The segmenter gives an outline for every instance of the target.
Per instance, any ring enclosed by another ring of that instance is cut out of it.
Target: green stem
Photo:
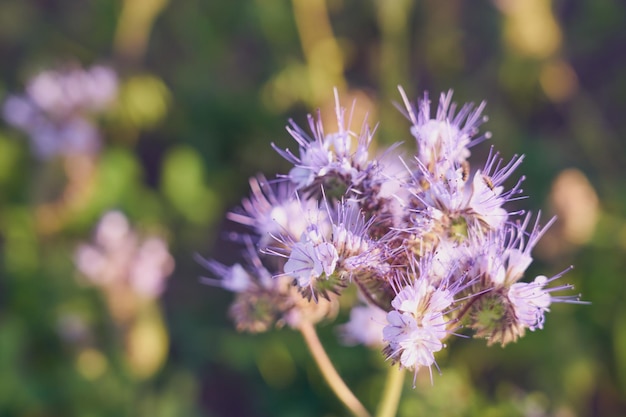
[[[406,371],[404,368],[399,369],[394,366],[390,366],[387,376],[385,387],[379,407],[377,411],[376,417],[394,417],[396,414],[401,396],[404,383],[404,379]]]
[[[299,328],[310,351],[323,376],[330,387],[334,391],[337,396],[352,413],[356,417],[372,417],[369,413],[348,387],[338,373],[333,365],[320,341],[314,326],[310,322],[303,321]]]

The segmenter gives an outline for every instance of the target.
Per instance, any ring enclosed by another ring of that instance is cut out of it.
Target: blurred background
[[[205,271],[194,259],[195,253],[233,263],[238,254],[223,239],[229,227],[223,216],[248,194],[248,178],[260,172],[270,177],[289,168],[270,146],[295,147],[284,128],[289,117],[304,125],[306,114],[319,108],[324,116],[332,112],[332,87],[337,87],[343,104],[380,123],[375,146],[382,147],[401,140],[412,146],[407,122],[392,104],[401,100],[396,85],[402,85],[411,98],[454,89],[457,103],[487,101],[491,142],[507,160],[519,152],[527,155],[519,174],[526,174],[524,207],[560,218],[538,248],[529,276],[554,274],[574,263],[566,278],[592,305],[554,305],[543,328],[504,348],[487,346],[481,340],[457,339],[438,358],[442,376],[418,378],[416,390],[407,380],[398,416],[626,416],[626,201],[626,28],[626,4],[619,0],[494,0],[490,2],[386,0],[175,0],[1,0],[0,5],[0,313],[0,416],[128,416],[303,417],[348,415],[322,380],[298,333],[286,329],[255,335],[236,333],[227,313],[232,294],[198,282]],[[378,351],[339,345],[332,323],[318,329],[339,371],[369,409],[375,410],[388,366]],[[490,144],[483,143],[473,150],[474,166],[482,165]]]

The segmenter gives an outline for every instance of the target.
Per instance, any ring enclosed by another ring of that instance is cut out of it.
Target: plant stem
[[[303,321],[299,328],[310,351],[315,361],[327,383],[337,396],[352,413],[356,417],[372,417],[369,413],[348,387],[338,373],[333,365],[320,341],[314,326],[310,322]]]
[[[390,365],[387,377],[385,387],[379,407],[377,412],[376,417],[394,417],[397,411],[402,392],[404,378],[406,371],[404,367],[399,369]]]

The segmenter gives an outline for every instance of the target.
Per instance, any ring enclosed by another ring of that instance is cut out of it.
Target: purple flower
[[[543,330],[544,316],[553,302],[559,302],[577,304],[589,304],[580,300],[579,295],[565,296],[552,296],[553,292],[573,289],[573,285],[567,284],[554,287],[546,288],[546,285],[559,278],[572,267],[550,278],[543,275],[538,276],[531,282],[518,282],[512,285],[509,290],[507,295],[513,307],[517,320],[520,325],[533,331],[538,328]]]
[[[524,159],[516,155],[507,162],[492,148],[481,169],[470,166],[471,147],[491,136],[479,132],[485,104],[456,106],[450,92],[441,95],[436,114],[432,116],[427,94],[413,106],[400,88],[416,149],[411,167],[396,152],[398,145],[391,146],[382,156],[371,155],[373,132],[365,124],[359,135],[346,129],[346,114],[336,95],[337,129],[327,132],[319,117],[308,116],[310,134],[291,121],[287,129],[298,144],[298,153],[275,148],[293,167],[271,184],[262,177],[251,180],[252,195],[228,218],[249,228],[248,232],[236,234],[236,240],[247,245],[243,263],[229,267],[210,260],[206,266],[222,279],[206,279],[237,294],[231,311],[239,328],[252,331],[264,331],[272,324],[286,323],[295,327],[304,320],[315,322],[333,314],[322,306],[334,305],[347,286],[356,285],[361,302],[351,308],[350,321],[342,327],[343,337],[350,342],[371,345],[384,344],[383,353],[391,361],[418,374],[419,368],[437,366],[435,355],[445,347],[447,338],[462,325],[474,331],[474,337],[487,339],[487,344],[515,342],[528,329],[542,328],[546,313],[554,302],[581,303],[577,296],[553,296],[553,292],[572,289],[571,285],[547,286],[567,271],[548,279],[542,275],[527,283],[522,280],[533,260],[532,251],[554,219],[543,226],[522,210],[511,211],[506,205],[521,198],[523,176],[507,186]]]
[[[112,69],[102,66],[95,66],[88,69],[72,68],[60,71],[47,70],[38,74],[28,82],[25,95],[10,95],[6,100],[3,107],[3,118],[11,125],[25,132],[30,138],[33,152],[38,158],[45,159],[58,155],[79,154],[93,155],[100,149],[101,135],[92,119],[107,109],[116,98],[118,87],[117,75]]]
[[[412,123],[410,131],[416,140],[418,148],[417,158],[435,175],[447,171],[451,166],[463,164],[471,154],[469,148],[490,137],[489,133],[478,135],[478,127],[488,119],[480,115],[485,108],[486,102],[481,103],[476,109],[473,104],[466,104],[457,112],[456,103],[452,103],[452,91],[441,95],[435,117],[431,118],[431,105],[427,92],[415,107],[409,100],[401,87],[400,90],[406,109],[404,113]]]
[[[333,245],[327,242],[317,242],[317,244],[311,241],[304,240],[296,243],[292,249],[291,253],[284,267],[284,273],[295,278],[300,287],[313,287],[314,281],[321,278],[324,274],[328,276],[332,275],[335,270],[338,258],[337,252]]]
[[[266,331],[274,326],[281,326],[286,325],[297,328],[302,321],[317,322],[326,318],[333,317],[337,311],[337,303],[335,299],[328,298],[314,302],[307,300],[292,284],[293,278],[286,275],[274,276],[262,259],[249,238],[245,241],[246,247],[244,262],[228,266],[213,260],[207,260],[197,257],[198,261],[206,267],[216,278],[203,277],[202,281],[206,284],[221,287],[235,294],[235,299],[229,310],[238,330],[256,333]]]
[[[409,285],[402,289],[392,303],[394,309],[387,313],[387,324],[383,330],[383,340],[388,343],[384,350],[387,358],[399,363],[403,367],[414,371],[415,376],[421,366],[431,368],[435,361],[434,354],[442,349],[446,345],[442,342],[448,335],[446,329],[447,321],[444,317],[445,311],[452,304],[453,300],[448,291],[436,289],[428,284],[426,279],[416,279],[413,285]]]
[[[383,329],[387,322],[387,312],[376,306],[369,304],[364,305],[358,305],[351,308],[349,321],[343,325],[339,327],[342,343],[349,345],[361,344],[372,347],[380,347],[384,345],[383,336]]]
[[[326,134],[320,117],[308,116],[310,135],[291,120],[287,130],[299,145],[299,157],[288,149],[282,150],[272,144],[274,148],[281,156],[294,165],[289,174],[284,176],[299,190],[303,190],[307,194],[318,196],[322,187],[327,196],[338,200],[342,198],[357,198],[375,191],[371,188],[380,186],[380,168],[378,160],[369,160],[369,148],[373,137],[373,133],[365,122],[361,132],[357,134],[347,129],[345,121],[345,109],[339,105],[338,95],[336,93],[336,114],[338,126],[338,132]],[[356,148],[351,144],[355,138]]]
[[[313,200],[297,198],[295,187],[288,183],[270,183],[263,175],[250,179],[251,195],[243,200],[240,208],[227,214],[228,219],[248,227],[251,234],[255,236],[253,240],[258,241],[258,249],[266,249],[268,244],[274,240],[274,236],[283,235],[289,236],[293,239],[299,238],[308,226],[307,218],[311,217],[311,213],[317,213],[318,203]]]
[[[85,243],[80,245],[75,252],[75,263],[79,271],[93,284],[102,287],[126,288],[138,296],[153,299],[161,295],[165,289],[166,279],[174,270],[174,261],[168,250],[165,241],[159,237],[152,236],[142,239],[131,227],[126,217],[118,211],[112,211],[105,214],[97,225],[93,243]]]

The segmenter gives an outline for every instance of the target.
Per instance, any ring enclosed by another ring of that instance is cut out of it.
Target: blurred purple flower
[[[7,123],[24,132],[30,137],[33,154],[41,159],[47,159],[57,155],[80,154],[95,154],[101,146],[100,132],[94,123],[93,118],[107,109],[117,97],[118,89],[118,75],[110,68],[103,66],[94,66],[86,70],[75,68],[60,71],[48,70],[41,72],[29,81],[24,95],[9,95],[5,101],[2,110],[3,117]]]
[[[164,290],[167,277],[174,271],[174,261],[168,250],[166,243],[161,238],[151,237],[142,240],[131,227],[127,219],[121,212],[112,211],[105,214],[96,227],[93,243],[80,245],[75,252],[75,263],[78,270],[92,283],[97,286],[123,288],[134,293],[140,297],[154,299],[161,295]]]

